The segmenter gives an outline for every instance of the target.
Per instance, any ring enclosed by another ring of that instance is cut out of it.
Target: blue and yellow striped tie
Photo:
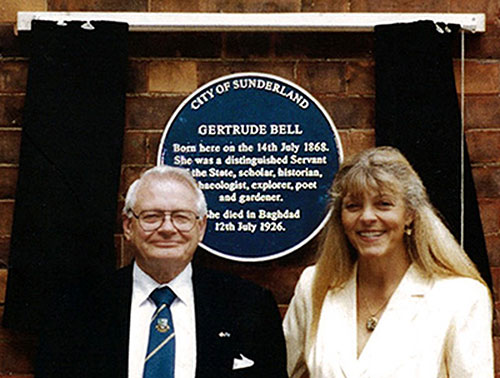
[[[149,297],[155,302],[157,309],[151,321],[148,348],[145,361],[143,378],[174,378],[175,356],[175,337],[174,328],[170,306],[176,297],[175,293],[168,287],[165,287],[154,290]]]

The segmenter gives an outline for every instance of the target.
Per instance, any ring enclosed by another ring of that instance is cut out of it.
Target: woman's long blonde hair
[[[310,347],[315,341],[321,308],[328,290],[341,287],[350,277],[357,258],[357,254],[345,236],[341,220],[341,212],[342,202],[347,193],[359,194],[366,190],[388,191],[400,193],[403,197],[408,211],[412,212],[414,216],[411,235],[404,238],[410,258],[428,275],[471,277],[485,284],[477,269],[442,221],[430,202],[422,181],[406,159],[395,147],[378,147],[363,151],[342,164],[336,175],[330,191],[330,202],[331,216],[322,233],[318,250],[319,258],[316,265],[312,288],[312,313],[311,336],[308,341]]]

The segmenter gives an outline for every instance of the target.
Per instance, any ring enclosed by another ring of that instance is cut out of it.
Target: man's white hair
[[[185,184],[193,190],[197,198],[196,205],[198,215],[204,217],[207,213],[207,206],[204,194],[198,185],[198,184],[187,169],[165,165],[156,166],[145,171],[141,174],[140,178],[133,182],[128,189],[125,200],[125,204],[122,213],[131,219],[132,215],[132,210],[137,200],[137,192],[142,185],[149,180],[154,179],[168,181],[174,181]]]

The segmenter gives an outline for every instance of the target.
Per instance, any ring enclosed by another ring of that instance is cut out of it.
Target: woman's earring
[[[409,226],[405,226],[405,227],[404,231],[407,236],[411,236],[412,232],[412,228]]]

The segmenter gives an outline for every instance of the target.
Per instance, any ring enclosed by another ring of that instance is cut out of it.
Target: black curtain
[[[46,324],[77,304],[80,293],[115,268],[114,236],[123,138],[127,58],[127,24],[107,22],[91,22],[93,30],[82,28],[83,22],[69,22],[65,25],[58,25],[54,22],[33,21],[31,35],[31,52],[23,120],[20,162],[10,250],[6,301],[3,326],[36,333]]]
[[[413,23],[376,26],[375,31],[376,93],[376,144],[396,146],[405,155],[421,177],[429,193],[431,201],[440,212],[456,238],[460,241],[461,195],[461,118],[454,77],[452,57],[453,46],[457,39],[458,26],[438,24],[430,21],[421,21]],[[487,254],[467,149],[465,145],[465,205],[464,248],[475,263],[483,277],[491,288],[491,275],[489,269]]]

